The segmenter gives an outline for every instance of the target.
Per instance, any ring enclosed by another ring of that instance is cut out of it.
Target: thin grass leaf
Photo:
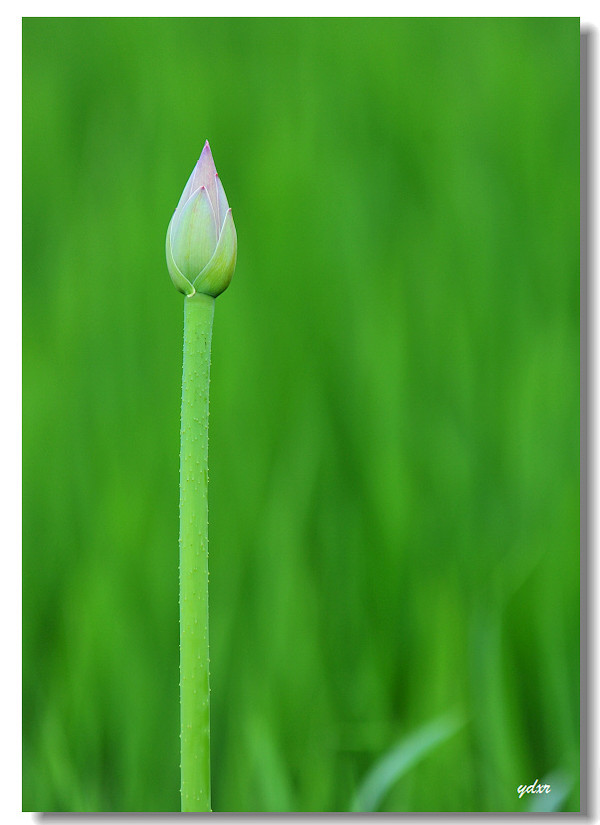
[[[560,812],[573,787],[573,782],[571,777],[564,771],[558,770],[542,779],[540,785],[548,784],[552,788],[549,794],[542,794],[532,797],[527,809],[530,812],[536,812],[540,813],[549,812]]]
[[[395,783],[409,770],[438,746],[448,739],[462,727],[465,722],[454,716],[442,716],[423,726],[397,744],[376,763],[365,777],[358,790],[352,808],[352,812],[377,812],[382,801]]]

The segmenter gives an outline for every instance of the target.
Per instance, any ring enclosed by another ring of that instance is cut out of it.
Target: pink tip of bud
[[[212,158],[212,154],[208,140],[206,140],[202,151],[197,162],[197,165],[201,163],[203,157],[207,156],[207,155]]]

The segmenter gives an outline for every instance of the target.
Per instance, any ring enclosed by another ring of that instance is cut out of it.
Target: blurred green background
[[[23,546],[24,809],[50,811],[179,811],[178,626],[178,452],[183,300],[170,283],[163,254],[166,226],[207,136],[234,212],[240,249],[235,279],[216,305],[211,393],[210,491],[213,802],[214,811],[349,811],[367,773],[389,751],[447,713],[463,725],[382,790],[381,811],[527,811],[534,797],[517,798],[516,787],[552,776],[554,791],[545,804],[567,811],[579,810],[579,19],[312,19],[28,18],[23,22],[23,361]]]

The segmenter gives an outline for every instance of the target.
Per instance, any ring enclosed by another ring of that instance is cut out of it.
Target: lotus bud
[[[166,242],[166,256],[169,273],[174,284],[179,291],[189,297],[198,292],[216,297],[228,287],[234,272],[237,253],[237,238],[231,210],[215,166],[208,140],[183,192],[168,228]]]

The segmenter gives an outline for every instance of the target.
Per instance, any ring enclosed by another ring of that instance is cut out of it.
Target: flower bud
[[[216,297],[228,287],[234,272],[237,253],[237,238],[231,210],[215,167],[208,140],[187,183],[168,228],[166,242],[166,256],[169,273],[176,288],[187,296],[200,292]]]

